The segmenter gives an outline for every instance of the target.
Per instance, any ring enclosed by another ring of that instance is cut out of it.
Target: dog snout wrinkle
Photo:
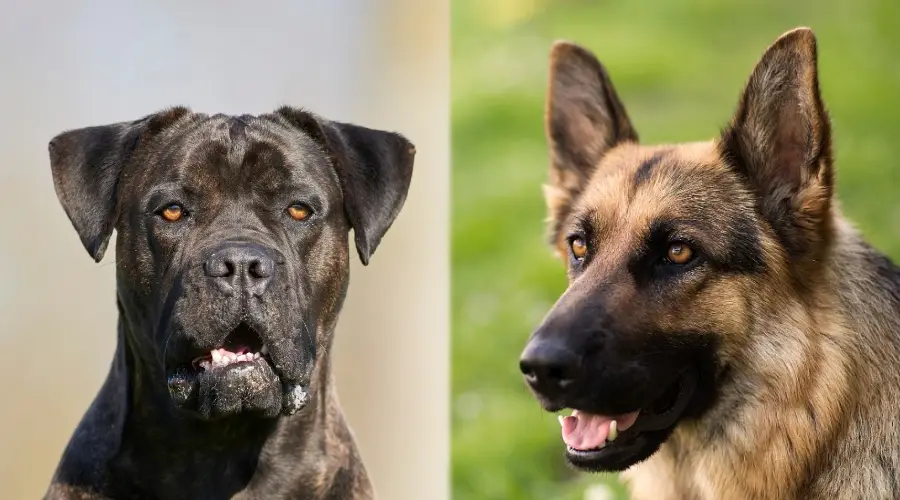
[[[557,397],[563,394],[572,384],[576,378],[581,366],[581,356],[557,342],[536,339],[528,344],[520,359],[520,369],[529,385],[535,390],[548,397]]]
[[[254,295],[258,295],[264,292],[275,271],[275,260],[269,251],[257,245],[245,244],[238,244],[225,247],[215,252],[204,262],[203,267],[206,276],[215,280],[225,293],[230,295],[242,289]]]

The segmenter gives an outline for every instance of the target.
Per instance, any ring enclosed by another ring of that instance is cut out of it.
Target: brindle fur
[[[610,336],[634,335],[638,332],[711,332],[715,339],[713,380],[705,402],[694,415],[685,416],[649,458],[631,466],[623,474],[635,499],[888,499],[900,494],[900,270],[887,257],[870,247],[844,217],[835,199],[830,127],[818,86],[816,41],[811,29],[799,28],[782,35],[764,54],[750,77],[733,118],[717,139],[708,142],[657,146],[639,146],[637,136],[603,66],[585,49],[564,41],[553,46],[546,120],[553,161],[546,193],[551,238],[559,254],[569,262],[568,234],[574,229],[589,231],[590,260],[582,270],[570,270],[570,288],[547,318],[593,314],[599,309],[578,306],[599,300],[612,320],[604,324]],[[688,277],[663,282],[647,276],[630,260],[660,221],[670,221],[681,232],[691,236],[709,259]]]
[[[402,135],[327,120],[303,110],[286,107],[262,116],[205,115],[177,107],[133,121],[73,130],[57,135],[50,144],[51,167],[58,196],[89,254],[99,262],[115,227],[118,235],[116,269],[119,318],[117,347],[107,379],[68,444],[45,498],[64,499],[367,499],[376,497],[350,430],[343,417],[329,370],[333,333],[349,280],[348,230],[353,229],[359,258],[366,264],[404,203],[411,178],[415,149]],[[240,322],[249,322],[269,348],[272,369],[208,372],[203,382],[181,392],[182,371],[199,352],[208,353]],[[231,260],[231,276],[209,273],[225,250],[252,248],[272,264],[264,276],[251,260]],[[160,220],[157,206],[175,201],[183,202],[189,215],[175,224]],[[287,207],[301,201],[315,212],[308,221],[298,222],[287,216]],[[306,405],[291,406],[285,387],[306,387]],[[223,286],[223,275],[241,278]],[[241,379],[231,373],[258,374]]]

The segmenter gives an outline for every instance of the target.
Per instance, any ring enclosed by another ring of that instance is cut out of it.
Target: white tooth
[[[209,370],[210,366],[210,362],[203,360],[205,361],[201,361],[199,364],[200,367],[205,370]]]
[[[268,349],[267,345],[263,345],[260,352],[264,355],[267,354],[268,354]]]
[[[560,415],[558,415],[558,420],[560,425],[563,426],[564,422],[564,416]]]
[[[612,420],[609,425],[609,431],[607,441],[612,442],[618,437],[618,433],[617,422],[616,420]]]
[[[218,350],[215,350],[211,351],[211,354],[213,362],[215,362],[219,361],[222,357]]]
[[[261,356],[261,354],[257,352],[253,354],[253,359],[259,359]]]

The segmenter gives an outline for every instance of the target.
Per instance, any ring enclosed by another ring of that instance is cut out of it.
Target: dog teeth
[[[260,353],[264,355],[268,354],[268,349],[267,345],[263,345],[261,349]]]
[[[250,362],[258,359],[262,357],[261,352],[246,352],[239,354],[229,352],[223,349],[210,350],[210,359],[200,361],[197,365],[204,370],[209,370],[226,366],[238,362]]]
[[[609,431],[607,441],[612,442],[618,437],[618,433],[617,422],[616,420],[612,420],[609,425]]]
[[[563,426],[564,424],[564,416],[560,415],[558,415],[558,420],[560,425]]]

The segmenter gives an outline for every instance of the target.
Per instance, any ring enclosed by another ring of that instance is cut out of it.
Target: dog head
[[[519,362],[528,384],[546,411],[573,408],[573,416],[559,417],[570,463],[588,470],[620,471],[652,455],[682,421],[700,418],[712,405],[732,363],[755,342],[755,313],[763,301],[789,300],[783,290],[809,289],[828,248],[831,226],[832,170],[829,122],[818,90],[816,42],[811,30],[798,29],[784,34],[768,49],[752,73],[729,126],[714,141],[666,146],[643,146],[603,66],[587,50],[562,41],[553,47],[546,121],[552,162],[546,194],[552,243],[568,267],[569,286],[532,335]]]
[[[398,134],[329,121],[305,111],[285,107],[265,116],[202,115],[179,106],[135,121],[66,131],[49,142],[51,165],[57,196],[91,257],[100,262],[114,228],[117,232],[117,288],[119,308],[132,355],[153,374],[164,374],[169,395],[177,407],[207,420],[248,411],[270,417],[299,411],[310,397],[313,370],[330,348],[330,333],[346,293],[349,270],[348,231],[353,228],[359,258],[366,264],[403,204],[411,180],[414,146]]]

